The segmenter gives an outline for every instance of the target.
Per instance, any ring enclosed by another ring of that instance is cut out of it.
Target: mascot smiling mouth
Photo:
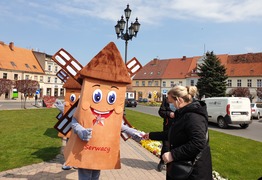
[[[109,111],[103,111],[105,112],[98,111],[92,108],[91,109],[91,110],[93,114],[95,117],[95,119],[93,121],[93,125],[96,125],[97,124],[101,126],[104,126],[104,120],[110,116],[112,114],[113,110]]]

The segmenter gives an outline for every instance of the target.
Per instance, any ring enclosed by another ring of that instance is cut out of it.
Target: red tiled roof
[[[220,61],[222,65],[227,66],[227,64],[228,54],[224,54],[220,55],[216,55],[216,56]]]
[[[245,63],[231,64],[227,64],[227,71],[226,71],[228,76],[233,77],[247,77],[262,76],[262,64],[261,62],[258,62],[254,63]]]
[[[180,58],[167,59],[163,60],[155,59],[151,61],[142,68],[137,74],[133,80],[152,79],[165,79],[184,78],[192,76],[196,76],[195,72],[197,64],[197,61],[203,56],[185,57]],[[246,53],[248,54],[230,55],[226,54],[216,55],[216,57],[220,60],[221,64],[225,66],[227,70],[227,75],[231,77],[250,76],[262,76],[262,53]]]
[[[8,45],[7,45],[2,42],[0,42],[0,69],[12,70],[28,72],[33,73],[41,73],[43,74],[44,72],[39,63],[35,57],[32,51],[27,49],[17,47],[12,43],[11,43]]]
[[[230,55],[229,55],[228,59],[228,63],[234,64],[239,63],[254,63],[258,62],[262,63],[262,53],[248,53],[246,54]]]
[[[192,57],[188,58],[187,57],[183,57],[183,58],[170,59],[167,67],[162,77],[164,79],[169,79],[176,78],[181,79],[185,78],[186,74],[188,73],[192,63],[193,58]]]
[[[228,63],[226,67],[227,69],[227,75],[232,77],[248,76],[252,77],[253,76],[262,76],[262,53],[246,53],[248,54],[229,55],[227,61]]]
[[[144,66],[143,67],[134,77],[133,80],[151,79],[161,79],[164,72],[169,62],[169,60],[164,60],[154,59],[152,60]]]

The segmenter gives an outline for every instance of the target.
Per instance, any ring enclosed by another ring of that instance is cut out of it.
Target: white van
[[[208,117],[208,121],[211,122],[217,123],[220,128],[227,128],[229,123],[230,124],[239,124],[241,128],[247,128],[252,121],[251,117],[250,98],[238,97],[213,97],[211,98],[207,98],[203,99],[207,106]]]

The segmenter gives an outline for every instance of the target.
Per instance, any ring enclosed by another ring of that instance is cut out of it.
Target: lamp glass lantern
[[[128,4],[126,9],[124,11],[126,19],[129,19],[131,15],[131,11],[133,11],[129,8],[129,4]]]

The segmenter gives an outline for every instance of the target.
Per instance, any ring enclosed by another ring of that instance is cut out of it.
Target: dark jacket
[[[170,113],[173,112],[175,112],[171,110],[169,106],[169,102],[168,104],[167,99],[165,96],[165,99],[164,97],[160,107],[158,111],[158,113],[163,119],[163,129],[164,131],[168,130],[171,126],[174,120],[173,118],[170,118]]]
[[[206,136],[208,129],[208,119],[205,102],[199,101],[195,101],[180,109],[176,110],[175,120],[169,131],[159,132],[153,132],[149,134],[150,139],[157,140],[163,140],[168,139],[170,146],[170,151],[172,154],[174,161],[189,160],[194,161],[195,157],[202,151],[202,155],[200,159],[196,163],[193,171],[189,178],[189,179],[204,180],[212,180],[212,170],[211,155],[210,150]]]

